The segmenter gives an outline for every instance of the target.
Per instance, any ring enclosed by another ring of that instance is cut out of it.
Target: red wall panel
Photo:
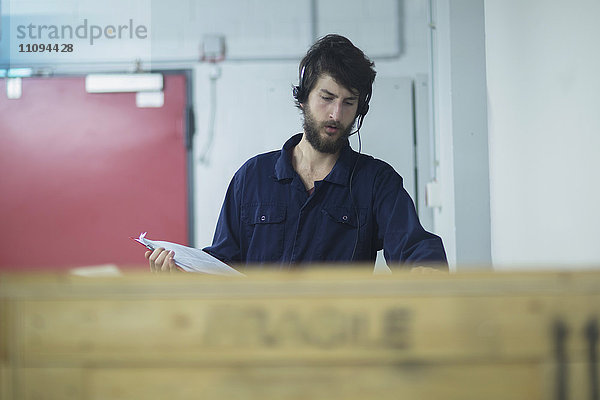
[[[127,238],[148,230],[150,238],[165,239],[186,244],[188,227],[187,204],[187,181],[185,139],[186,81],[185,75],[166,75],[165,80],[165,105],[160,108],[136,108],[135,93],[90,94],[85,91],[84,78],[23,78],[22,98],[8,101],[5,94],[5,79],[0,82],[0,268],[62,268],[113,263],[119,265],[144,265],[143,248]]]

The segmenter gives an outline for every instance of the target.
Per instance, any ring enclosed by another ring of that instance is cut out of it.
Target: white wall
[[[600,265],[600,188],[599,184],[600,162],[600,47],[600,3],[596,0],[577,0],[569,2],[554,0],[485,0],[489,129],[492,237],[492,255],[496,269],[527,267],[579,267],[592,264]]]
[[[441,195],[441,206],[436,211],[436,228],[444,239],[451,269],[491,268],[490,205],[486,89],[484,5],[483,0],[437,0],[432,8],[435,28],[433,32],[433,74],[435,106],[434,111],[435,131],[438,137],[439,167],[438,177]]]
[[[433,65],[433,96],[434,104],[433,117],[436,137],[439,138],[437,149],[439,164],[437,174],[440,187],[440,201],[441,207],[435,208],[435,230],[440,233],[444,242],[449,263],[452,270],[456,269],[457,252],[456,245],[456,232],[454,180],[454,154],[452,140],[452,127],[451,68],[450,23],[449,19],[450,9],[449,0],[436,1],[432,10],[435,23],[435,29],[433,39],[434,44],[432,53],[433,57],[431,61]]]

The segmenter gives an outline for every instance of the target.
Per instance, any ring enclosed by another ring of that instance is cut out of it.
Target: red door
[[[0,82],[0,269],[61,268],[106,264],[141,267],[145,264],[143,248],[127,238],[148,230],[150,238],[165,239],[185,244],[188,240],[188,216],[187,169],[185,140],[186,118],[186,75],[165,75],[164,106],[157,108],[137,108],[134,93],[86,94],[83,77],[27,78],[22,80],[22,98],[7,100],[5,79]]]

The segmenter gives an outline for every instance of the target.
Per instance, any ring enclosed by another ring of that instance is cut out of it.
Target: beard
[[[347,144],[354,122],[345,127],[341,123],[329,121],[327,122],[317,122],[311,112],[307,108],[304,112],[304,120],[303,127],[307,140],[314,149],[322,153],[334,154]],[[340,136],[336,138],[326,133],[324,128],[327,126],[334,126],[341,132]],[[319,132],[324,131],[324,138]]]

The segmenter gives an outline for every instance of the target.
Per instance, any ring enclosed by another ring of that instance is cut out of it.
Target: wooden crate
[[[352,270],[317,270],[287,273],[258,273],[242,280],[185,274],[166,276],[136,275],[114,278],[84,278],[65,275],[27,276],[0,276],[0,399],[339,399],[593,399],[598,390],[597,341],[591,340],[600,315],[600,272],[559,273],[488,273],[374,276]]]

